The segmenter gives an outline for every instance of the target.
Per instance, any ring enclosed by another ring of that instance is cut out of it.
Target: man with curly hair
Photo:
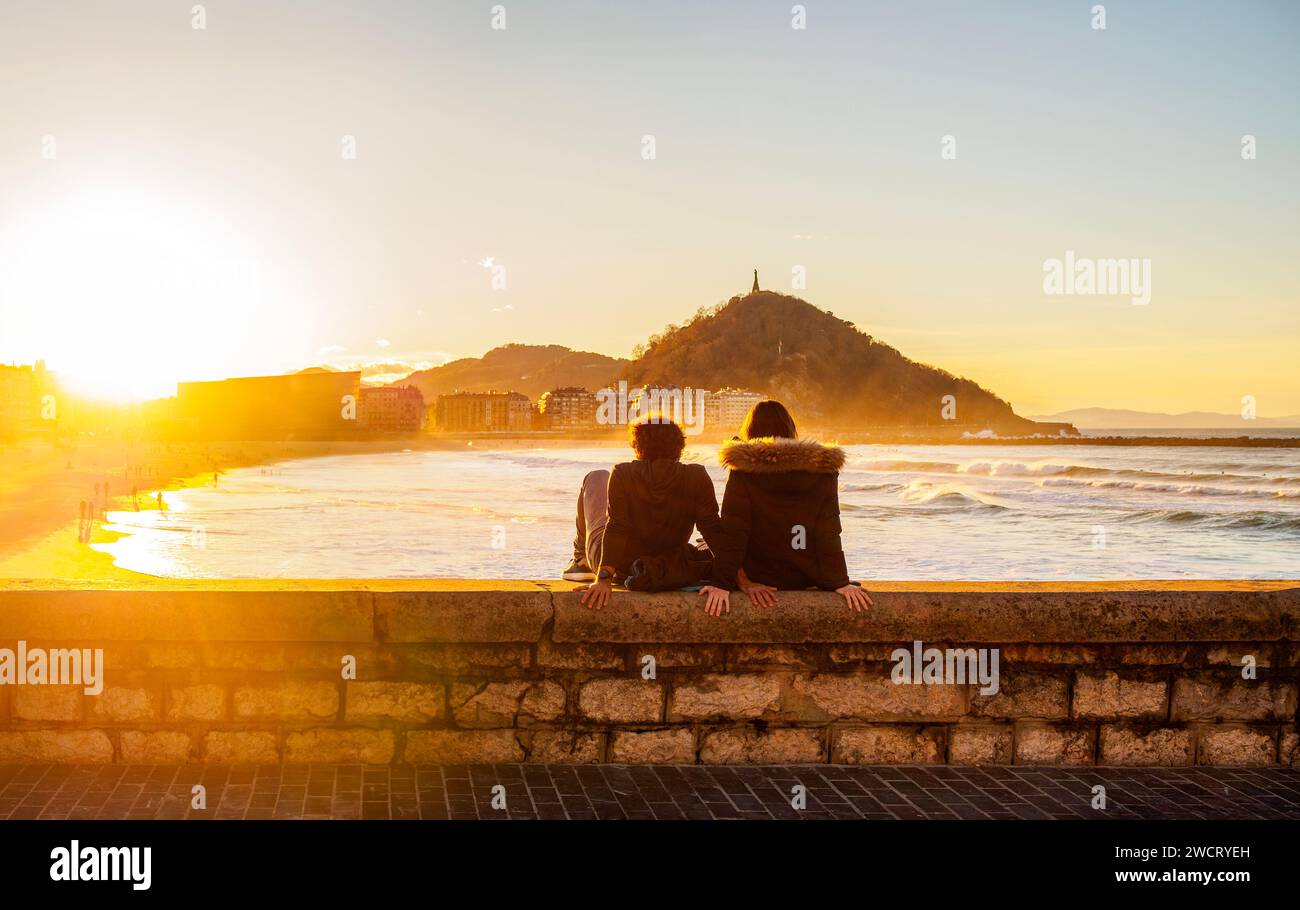
[[[711,551],[721,550],[722,532],[715,489],[706,469],[700,464],[683,464],[680,459],[686,440],[681,426],[666,418],[650,416],[632,425],[629,436],[636,460],[615,465],[612,471],[596,470],[585,475],[578,498],[573,560],[562,576],[567,580],[592,582],[583,589],[582,603],[599,610],[608,603],[615,583],[637,590],[665,590],[694,585],[711,576]],[[716,586],[705,586],[701,591],[711,602],[726,598],[728,592]],[[697,527],[709,549],[699,549],[689,542]]]

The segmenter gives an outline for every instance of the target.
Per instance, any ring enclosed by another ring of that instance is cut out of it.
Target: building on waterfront
[[[677,422],[688,436],[695,436],[705,432],[731,434],[737,431],[750,409],[766,397],[763,393],[729,388],[711,392],[696,388],[655,385],[630,388],[626,380],[620,380],[617,385],[599,390],[593,396],[596,401],[596,424],[613,426],[634,423],[646,417],[659,417]]]
[[[358,421],[362,432],[379,433],[407,433],[418,432],[425,427],[426,408],[422,392],[415,386],[361,387],[358,404]]]
[[[214,381],[178,383],[177,412],[184,432],[199,438],[236,440],[323,439],[355,438],[359,431],[360,372],[319,370],[283,375],[234,378]]]
[[[34,365],[19,366],[0,364],[0,432],[7,435],[30,430],[37,426],[42,414],[42,397],[51,392],[52,386],[43,361],[39,361]]]
[[[566,431],[589,430],[596,428],[597,397],[594,393],[584,388],[570,386],[554,389],[543,394],[539,400],[538,407],[544,429],[556,431]]]
[[[706,394],[704,404],[704,423],[707,430],[720,430],[726,433],[736,433],[752,406],[767,397],[762,394],[746,390],[724,389]]]
[[[460,392],[438,396],[435,407],[435,428],[441,432],[529,432],[533,426],[533,404],[527,396],[516,392]]]

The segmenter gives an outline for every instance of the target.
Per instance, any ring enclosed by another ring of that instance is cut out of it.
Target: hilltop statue
[[[751,293],[758,293],[760,290],[757,274],[757,270],[755,268],[754,273],[753,287],[752,285]]]

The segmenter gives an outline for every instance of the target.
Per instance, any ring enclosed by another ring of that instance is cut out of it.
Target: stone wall
[[[102,694],[66,686],[0,685],[0,762],[369,762],[988,763],[1150,765],[1295,765],[1300,763],[1297,705],[1300,664],[1300,587],[1274,584],[985,585],[879,585],[871,613],[856,617],[832,594],[786,593],[778,607],[761,611],[734,594],[730,616],[705,616],[695,594],[621,594],[601,613],[583,608],[567,585],[528,583],[438,585],[434,583],[258,583],[193,584],[143,590],[52,590],[12,583],[0,590],[0,648],[102,647],[106,667]],[[897,685],[891,678],[891,652],[919,640],[929,647],[997,648],[1000,691],[983,695],[976,684]],[[1257,667],[1253,680],[1242,675],[1247,654]],[[355,660],[356,679],[342,678],[347,658]]]

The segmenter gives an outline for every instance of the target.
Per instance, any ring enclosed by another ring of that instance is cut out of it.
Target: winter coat
[[[841,448],[808,440],[769,438],[746,441],[734,440],[721,447],[720,461],[730,469],[721,511],[724,539],[723,547],[714,549],[714,583],[735,588],[737,571],[742,567],[751,580],[781,589],[837,589],[849,583],[842,546],[838,499],[838,474],[847,457]]]
[[[618,579],[624,579],[632,570],[635,561],[645,559],[644,565],[662,564],[670,567],[657,582],[643,577],[638,590],[661,590],[683,586],[710,576],[709,553],[700,554],[705,562],[696,578],[680,580],[674,568],[688,560],[694,563],[699,557],[688,552],[693,529],[698,528],[711,550],[720,546],[722,534],[715,489],[706,469],[700,464],[684,464],[671,458],[650,461],[639,460],[615,465],[608,482],[608,521],[604,535],[601,565],[613,566]]]

